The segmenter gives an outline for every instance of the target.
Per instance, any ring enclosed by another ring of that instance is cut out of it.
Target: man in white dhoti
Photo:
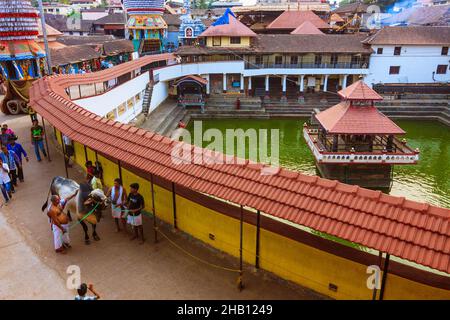
[[[107,193],[107,197],[111,199],[112,218],[114,218],[117,230],[117,232],[121,232],[119,220],[121,220],[125,232],[127,231],[126,227],[127,221],[125,218],[125,214],[123,208],[127,198],[126,190],[123,188],[121,178],[114,179],[114,186],[109,189]]]
[[[64,206],[73,196],[65,200],[61,200],[59,196],[55,195],[51,195],[51,204],[48,210],[47,214],[50,220],[51,225],[53,234],[54,241],[55,251],[62,254],[66,253],[66,248],[70,248],[69,225],[69,217],[63,212]]]

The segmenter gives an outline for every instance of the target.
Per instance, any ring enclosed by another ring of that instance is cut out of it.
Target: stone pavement
[[[20,183],[11,203],[0,208],[0,299],[72,299],[75,293],[64,286],[67,278],[66,270],[69,265],[78,265],[81,269],[82,281],[91,282],[105,299],[323,299],[324,297],[308,289],[288,283],[262,271],[254,272],[250,266],[245,270],[243,279],[246,287],[241,293],[236,288],[236,274],[210,267],[188,257],[164,238],[154,245],[150,219],[143,222],[147,241],[143,246],[134,241],[130,241],[124,233],[115,233],[114,223],[108,209],[104,214],[104,218],[97,229],[101,240],[86,246],[83,241],[82,228],[78,226],[71,229],[72,249],[65,255],[58,255],[54,252],[50,228],[47,218],[41,211],[52,177],[65,174],[63,158],[53,142],[53,130],[48,130],[51,160],[37,163],[30,141],[30,118],[26,116],[10,116],[0,115],[0,123],[7,122],[19,137],[19,141],[29,153],[30,162],[24,164],[25,182]],[[236,268],[238,261],[179,234],[166,230],[170,238],[196,256],[215,264]],[[81,181],[82,175],[79,169],[74,168],[69,171],[70,178]]]

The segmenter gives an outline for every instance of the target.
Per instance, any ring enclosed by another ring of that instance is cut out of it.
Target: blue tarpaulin
[[[219,18],[211,25],[214,26],[229,24],[229,15],[232,15],[234,18],[235,16],[233,12],[232,12],[230,8],[227,8],[222,17]]]

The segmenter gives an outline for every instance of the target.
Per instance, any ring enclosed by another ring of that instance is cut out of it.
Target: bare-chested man
[[[66,203],[74,197],[75,197],[76,193],[63,201],[58,195],[51,195],[51,204],[48,210],[47,214],[50,220],[52,228],[54,240],[55,251],[62,254],[66,253],[66,247],[69,248],[70,246],[69,229],[69,219],[68,215],[63,212],[64,207]]]

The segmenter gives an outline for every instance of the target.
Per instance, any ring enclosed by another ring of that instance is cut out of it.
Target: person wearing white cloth
[[[50,221],[53,234],[55,251],[62,254],[66,253],[66,248],[70,248],[69,225],[69,218],[63,211],[65,204],[72,198],[76,195],[76,193],[68,198],[64,200],[57,195],[51,195],[51,204],[47,212]]]
[[[144,239],[142,221],[142,215],[141,211],[145,206],[144,199],[141,194],[138,193],[139,187],[139,183],[132,183],[130,186],[130,193],[127,198],[126,206],[128,211],[128,215],[127,220],[134,230],[134,234],[130,240],[133,240],[139,237],[140,232],[140,244],[144,244]]]
[[[109,189],[107,193],[107,197],[110,198],[112,203],[111,208],[112,216],[115,221],[117,232],[121,232],[119,220],[121,220],[123,227],[126,233],[126,226],[127,222],[125,218],[123,207],[127,199],[126,190],[123,188],[121,179],[117,177],[114,181],[114,186]]]
[[[4,203],[6,205],[8,204],[10,199],[11,199],[11,180],[9,174],[9,167],[7,163],[4,163],[0,156],[0,185],[1,191],[5,200]]]

